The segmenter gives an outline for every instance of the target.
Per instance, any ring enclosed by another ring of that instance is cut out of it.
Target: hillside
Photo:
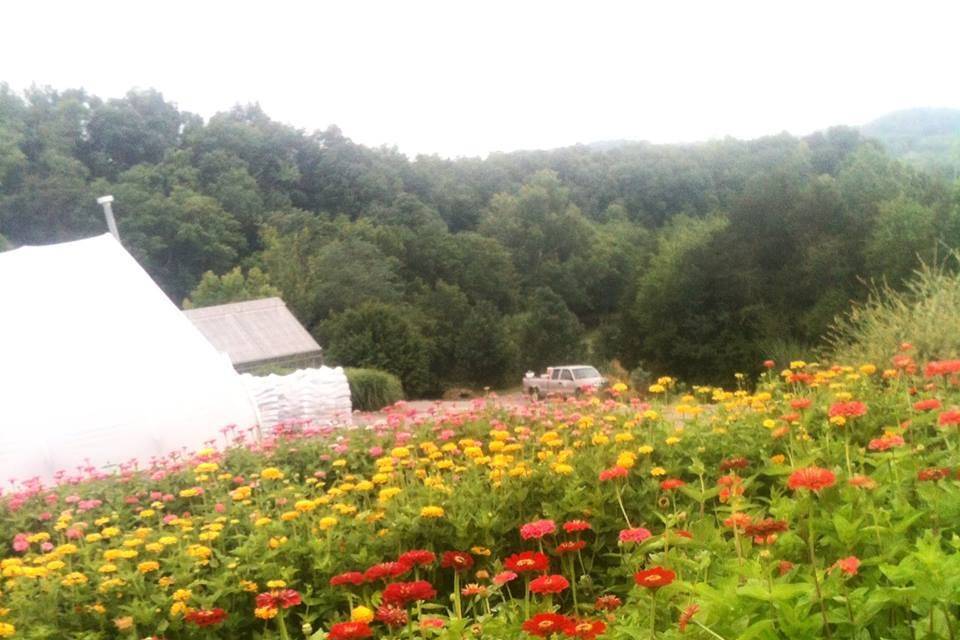
[[[276,121],[257,106],[235,107],[205,121],[148,90],[107,101],[80,90],[34,89],[21,96],[0,85],[0,233],[13,245],[59,242],[105,232],[96,197],[112,193],[122,241],[173,300],[198,306],[277,289],[299,320],[317,336],[330,362],[394,372],[410,397],[437,395],[452,386],[515,385],[523,371],[565,361],[588,361],[601,367],[614,360],[638,375],[672,371],[693,382],[727,381],[731,370],[749,372],[770,355],[810,352],[836,314],[867,293],[862,280],[881,277],[896,285],[913,272],[918,255],[931,260],[938,243],[960,246],[960,201],[945,178],[897,160],[855,129],[839,127],[800,138],[784,134],[751,140],[726,139],[693,145],[623,144],[600,150],[582,146],[450,160],[428,155],[410,159],[392,149],[357,144],[336,127],[309,133]]]
[[[944,170],[950,178],[959,175],[960,167],[960,109],[940,108],[917,108],[898,111],[885,115],[861,127],[862,134],[875,138],[882,142],[892,155],[927,169]]]

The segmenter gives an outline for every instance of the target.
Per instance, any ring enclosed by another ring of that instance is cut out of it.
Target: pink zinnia
[[[520,527],[520,532],[521,536],[524,540],[533,539],[540,539],[547,535],[553,534],[556,530],[556,525],[553,520],[545,519],[540,520],[525,524]]]
[[[518,574],[512,571],[502,571],[494,576],[492,579],[493,583],[499,586],[501,586],[516,579],[518,576]]]
[[[639,527],[637,528],[633,528],[621,530],[619,533],[619,541],[622,543],[639,543],[644,541],[652,536],[651,532],[645,528]]]

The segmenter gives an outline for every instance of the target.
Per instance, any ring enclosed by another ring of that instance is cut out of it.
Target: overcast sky
[[[393,0],[388,2],[184,1],[62,2],[16,0],[0,7],[0,79],[20,90],[35,84],[58,88],[83,87],[100,97],[118,97],[133,87],[154,87],[182,108],[208,117],[237,103],[259,102],[271,117],[309,131],[337,123],[350,138],[368,145],[395,145],[406,154],[429,153],[457,156],[627,138],[659,142],[692,141],[726,136],[751,137],[786,130],[799,135],[834,124],[862,124],[888,111],[914,106],[960,106],[958,18],[960,2],[740,1],[732,0],[635,2],[480,2]]]

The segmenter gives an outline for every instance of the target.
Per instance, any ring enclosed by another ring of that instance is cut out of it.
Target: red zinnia
[[[798,398],[791,400],[790,407],[796,410],[801,410],[809,408],[813,401],[809,398]]]
[[[531,572],[545,572],[549,567],[549,559],[544,553],[528,551],[522,553],[511,555],[504,560],[504,566],[509,569],[518,573]]]
[[[927,468],[919,471],[917,477],[919,481],[937,481],[949,477],[951,472],[949,468]]]
[[[474,560],[471,554],[461,551],[447,551],[442,555],[441,564],[442,568],[452,568],[458,571],[465,571],[470,569],[474,565]]]
[[[372,637],[373,633],[367,622],[342,622],[332,625],[327,636],[328,640],[359,640]]]
[[[829,470],[816,467],[807,467],[795,471],[788,477],[788,487],[793,490],[797,490],[802,488],[817,492],[834,485],[836,480],[835,474]]]
[[[571,619],[563,615],[554,613],[542,613],[534,616],[523,623],[522,628],[525,632],[534,636],[546,638],[553,634],[559,633],[571,623]]]
[[[382,595],[382,599],[384,603],[404,607],[409,603],[414,601],[427,600],[433,599],[436,595],[436,591],[429,582],[422,580],[409,582],[397,582],[388,584],[384,589]]]
[[[529,587],[531,592],[539,594],[551,594],[560,593],[569,587],[569,583],[567,579],[561,575],[554,574],[541,576],[531,581]]]
[[[828,413],[829,417],[841,417],[850,418],[863,416],[867,411],[867,405],[859,401],[850,401],[848,402],[837,402],[831,405]]]
[[[720,471],[725,472],[734,469],[743,469],[749,466],[749,460],[741,456],[734,457],[723,460],[720,465]]]
[[[408,572],[412,569],[411,565],[403,562],[384,562],[371,567],[364,572],[364,579],[369,582],[377,580],[400,577]]]
[[[588,543],[582,539],[577,541],[569,541],[561,543],[557,546],[555,550],[557,554],[573,553],[581,550],[585,548]]]
[[[618,608],[622,605],[622,601],[616,595],[607,595],[599,596],[594,603],[594,609],[598,611],[612,611]]]
[[[575,620],[570,621],[563,630],[564,634],[570,637],[580,638],[586,640],[592,640],[605,632],[606,628],[605,623],[599,620]]]
[[[433,564],[436,560],[436,555],[432,552],[428,550],[411,550],[404,553],[398,558],[398,562],[404,563],[413,566],[423,566]]]
[[[629,469],[619,466],[614,466],[614,467],[601,471],[599,475],[599,481],[607,481],[627,477],[629,473]]]
[[[913,404],[913,409],[917,411],[932,411],[941,408],[942,404],[939,399],[933,398],[920,400]]]
[[[352,572],[347,572],[332,577],[329,581],[330,586],[338,586],[351,585],[355,586],[362,585],[365,581],[364,575],[359,572],[356,571]]]
[[[408,615],[405,609],[388,604],[384,604],[377,608],[376,615],[376,619],[389,627],[400,627],[406,625],[408,621]]]
[[[669,491],[685,486],[686,483],[680,479],[671,478],[663,480],[660,484],[660,488],[665,491]]]
[[[301,604],[301,595],[296,590],[290,589],[284,589],[282,590],[274,590],[258,594],[255,600],[257,608],[269,608],[276,609],[281,608],[286,609]]]
[[[699,604],[693,603],[686,608],[681,615],[678,622],[678,627],[681,633],[684,632],[691,619],[700,609]]]
[[[195,610],[185,614],[184,618],[189,622],[199,627],[206,627],[213,626],[222,622],[226,619],[227,615],[224,609],[220,608],[208,609],[210,610],[201,609]]]
[[[653,567],[653,568],[637,572],[634,576],[635,581],[637,585],[653,590],[671,584],[677,575],[671,570],[658,566]]]
[[[898,435],[892,434],[890,435],[886,435],[880,438],[872,439],[868,445],[868,449],[872,451],[886,451],[892,448],[904,446],[905,442],[903,438]]]
[[[563,528],[565,532],[570,533],[579,532],[592,529],[590,523],[584,520],[577,519],[563,523]]]
[[[838,560],[832,565],[831,570],[835,568],[840,569],[841,572],[849,576],[853,576],[857,574],[860,564],[860,560],[855,556],[849,556],[849,557]]]
[[[934,361],[927,364],[924,371],[925,377],[929,378],[941,375],[948,375],[960,373],[960,360],[949,360],[945,361]]]
[[[956,425],[960,424],[960,410],[951,410],[939,414],[938,422],[939,426]]]

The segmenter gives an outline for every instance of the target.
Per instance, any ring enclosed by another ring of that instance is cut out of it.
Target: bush
[[[370,368],[386,371],[397,376],[401,381],[404,393],[412,397],[421,397],[431,392],[435,387],[429,368],[430,351],[433,347],[432,342],[422,335],[410,316],[409,308],[381,303],[368,303],[332,316],[322,324],[320,338],[330,361],[346,367]]]
[[[351,393],[353,408],[365,411],[375,411],[403,399],[403,390],[399,378],[390,373],[374,369],[352,368],[345,369]]]
[[[866,302],[854,305],[848,313],[836,319],[826,338],[828,356],[839,361],[864,363],[871,362],[880,366],[885,365],[903,342],[909,342],[915,347],[914,358],[921,359],[955,357],[960,355],[960,334],[957,330],[957,319],[960,315],[960,276],[955,267],[960,264],[960,254],[953,252],[948,263],[935,266],[923,264],[903,290],[897,290],[886,284],[875,286]]]

